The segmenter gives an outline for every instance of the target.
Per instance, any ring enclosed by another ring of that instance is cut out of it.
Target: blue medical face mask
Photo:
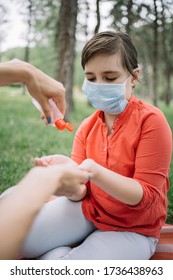
[[[83,91],[88,100],[94,108],[98,109],[110,114],[118,114],[122,113],[125,109],[128,103],[128,102],[125,98],[125,91],[126,83],[129,78],[129,76],[125,81],[124,83],[120,84],[104,84],[91,82],[86,79],[85,79],[82,87],[82,91]]]

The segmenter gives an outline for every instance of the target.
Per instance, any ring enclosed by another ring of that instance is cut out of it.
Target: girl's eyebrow
[[[121,72],[113,70],[112,70],[108,70],[103,72],[105,74],[113,74],[111,73],[115,74],[119,74]]]
[[[106,70],[108,71],[103,71],[102,74],[118,74],[121,72],[112,70]],[[89,74],[87,75],[93,74],[95,73],[88,71],[87,71],[83,73],[87,74],[85,75]]]
[[[95,74],[92,72],[87,71],[85,72],[83,73],[85,74]]]

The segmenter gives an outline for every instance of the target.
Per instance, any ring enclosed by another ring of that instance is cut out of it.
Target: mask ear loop
[[[139,78],[138,77],[140,74],[142,68],[139,64],[138,67],[134,69],[133,68],[133,72],[138,71],[138,74],[134,76],[136,76],[135,78],[132,74],[132,76],[134,80],[134,85],[131,87],[134,88],[135,87],[137,82],[141,82]]]

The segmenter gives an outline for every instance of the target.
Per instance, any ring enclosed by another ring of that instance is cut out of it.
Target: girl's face
[[[126,92],[125,97],[128,101],[131,96],[132,92],[132,88],[136,85],[137,80],[132,76],[131,76],[129,72],[122,67],[120,55],[117,53],[112,55],[101,54],[97,54],[90,59],[86,64],[84,74],[85,72],[85,78],[90,81],[96,83],[106,83],[113,84],[124,83],[127,79],[126,86]],[[138,75],[139,74],[139,70],[137,68],[134,72]]]

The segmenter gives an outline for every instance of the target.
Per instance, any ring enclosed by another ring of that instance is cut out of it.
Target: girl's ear
[[[137,68],[133,71],[136,77],[133,77],[132,75],[131,81],[131,85],[133,89],[136,85],[138,81],[138,79],[140,75],[141,71],[140,68]]]

